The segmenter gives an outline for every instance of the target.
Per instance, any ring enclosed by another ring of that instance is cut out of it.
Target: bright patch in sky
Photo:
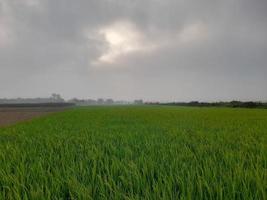
[[[169,46],[176,45],[187,44],[193,42],[200,41],[206,37],[207,33],[206,26],[202,23],[197,23],[191,24],[185,27],[181,30],[177,32],[177,35],[167,35],[160,37],[152,39],[148,36],[144,34],[132,23],[128,21],[119,21],[109,25],[105,26],[97,31],[97,34],[102,37],[104,41],[107,45],[107,49],[91,64],[97,65],[102,64],[111,64],[115,63],[124,57],[132,53],[137,53],[151,52],[161,48],[165,48]]]
[[[148,48],[145,47],[147,46],[142,45],[143,36],[133,24],[129,22],[121,21],[123,22],[117,22],[111,25],[104,27],[98,31],[98,35],[99,33],[104,39],[107,44],[107,49],[97,60],[96,64],[103,63],[108,63],[110,64],[115,62],[120,58],[123,56],[127,55],[127,54],[139,51],[143,51]]]

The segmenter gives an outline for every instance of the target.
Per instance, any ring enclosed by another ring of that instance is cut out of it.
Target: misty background
[[[49,97],[51,93],[60,93],[64,99],[76,98],[111,98],[115,100],[126,100],[143,99],[147,101],[225,101],[236,100],[267,101],[267,0],[205,0],[199,1],[191,0],[58,0],[0,0],[0,98],[35,97]]]

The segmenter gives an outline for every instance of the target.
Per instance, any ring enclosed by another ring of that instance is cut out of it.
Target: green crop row
[[[194,108],[151,106],[133,106],[115,107],[98,107],[78,108],[36,119],[5,128],[0,128],[0,199],[103,199],[248,199],[267,199],[267,110],[232,109],[226,108]]]

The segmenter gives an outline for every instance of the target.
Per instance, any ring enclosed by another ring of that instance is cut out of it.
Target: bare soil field
[[[57,107],[0,107],[0,127],[6,126],[14,124],[18,122],[25,121],[29,120],[33,118],[49,114],[50,113],[57,112],[67,109],[63,107],[55,108]]]

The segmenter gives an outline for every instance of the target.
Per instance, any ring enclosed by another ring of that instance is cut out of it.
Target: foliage
[[[191,102],[181,102],[163,103],[147,103],[150,104],[164,105],[181,106],[200,107],[223,107],[240,108],[267,108],[267,103],[259,102],[248,101],[248,102],[237,101],[225,102],[213,102],[211,103],[207,102],[203,102],[193,101]]]
[[[139,106],[117,107],[93,107],[73,109],[6,128],[0,129],[0,199],[266,199],[267,182],[267,110],[252,109],[202,108],[195,108],[152,106]]]

